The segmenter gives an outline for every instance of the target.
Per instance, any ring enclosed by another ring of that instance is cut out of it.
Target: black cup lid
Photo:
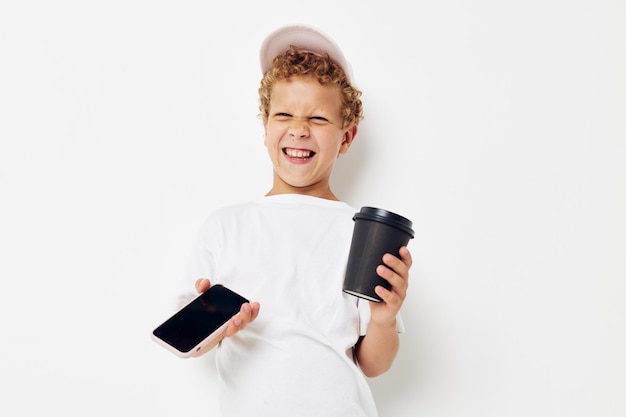
[[[362,207],[360,211],[354,215],[353,220],[361,219],[370,220],[381,222],[392,226],[404,231],[410,235],[410,239],[414,237],[414,232],[412,229],[412,222],[408,219],[402,216],[384,209],[371,207]]]

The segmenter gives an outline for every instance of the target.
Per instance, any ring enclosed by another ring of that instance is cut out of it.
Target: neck
[[[309,187],[291,187],[287,189],[283,187],[280,188],[274,187],[265,195],[267,196],[283,194],[295,194],[306,195],[326,199],[330,200],[339,201],[339,200],[332,191],[328,188],[320,190],[321,189],[309,189]]]

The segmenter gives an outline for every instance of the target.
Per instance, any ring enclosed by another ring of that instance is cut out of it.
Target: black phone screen
[[[233,316],[239,312],[242,304],[249,301],[245,298],[220,284],[214,285],[208,290],[200,295],[155,329],[152,334],[182,352],[188,352],[196,346],[221,326]]]

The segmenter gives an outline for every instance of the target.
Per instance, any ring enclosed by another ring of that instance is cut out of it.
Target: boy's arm
[[[368,327],[366,336],[360,338],[356,346],[356,355],[359,366],[365,375],[369,377],[375,377],[382,374],[391,368],[399,349],[399,339],[395,323],[389,326],[381,326],[371,323]]]
[[[355,356],[360,367],[366,376],[373,377],[380,375],[390,369],[399,349],[399,338],[396,325],[396,318],[405,299],[408,286],[408,280],[409,270],[412,264],[412,259],[410,253],[406,247],[402,247],[399,252],[401,259],[387,253],[383,258],[384,265],[378,265],[377,273],[391,284],[391,289],[387,290],[379,285],[376,289],[377,294],[384,300],[380,303],[370,302],[371,316],[366,335],[360,338],[355,348]]]

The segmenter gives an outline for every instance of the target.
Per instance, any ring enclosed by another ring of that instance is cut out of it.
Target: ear
[[[344,133],[342,142],[339,150],[339,154],[343,154],[347,153],[348,150],[357,134],[358,130],[358,129],[357,125],[350,125],[352,126],[348,127]]]

